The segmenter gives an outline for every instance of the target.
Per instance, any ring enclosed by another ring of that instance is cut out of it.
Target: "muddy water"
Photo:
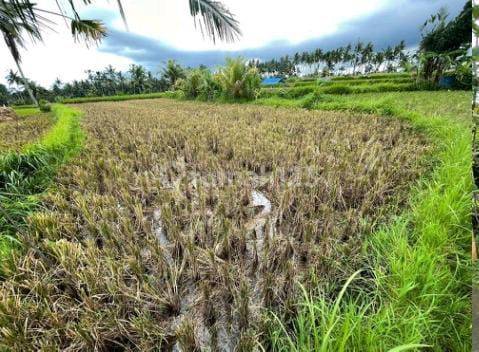
[[[273,236],[273,227],[272,223],[267,229],[268,219],[272,218],[272,205],[268,198],[261,192],[254,190],[251,193],[251,207],[260,208],[259,213],[252,219],[247,227],[255,232],[254,246],[249,246],[249,250],[252,254],[254,248],[258,253],[262,252],[266,236]],[[181,313],[175,320],[172,325],[172,330],[175,331],[188,316],[195,317],[196,326],[195,333],[196,339],[201,348],[208,348],[211,344],[211,336],[210,332],[202,320],[199,316],[198,307],[195,306],[195,298],[199,293],[196,287],[192,284],[188,293],[181,300]],[[152,218],[152,226],[153,232],[164,253],[165,259],[169,265],[174,265],[174,260],[171,251],[171,243],[168,238],[163,224],[161,218],[161,209],[155,209]],[[220,316],[217,326],[217,347],[219,351],[229,352],[234,350],[235,343],[238,337],[233,332],[226,328],[229,324],[226,320],[225,316]],[[252,279],[251,283],[253,290],[253,294],[251,298],[251,303],[256,306],[261,306],[261,299],[259,283],[260,281],[259,272]],[[184,352],[177,340],[171,349],[175,352]],[[234,322],[232,328],[236,325]]]

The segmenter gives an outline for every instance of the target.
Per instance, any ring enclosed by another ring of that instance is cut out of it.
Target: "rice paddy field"
[[[15,120],[3,121],[0,122],[0,154],[5,152],[12,151],[18,152],[23,147],[27,144],[34,142],[53,125],[53,119],[49,113],[39,113],[35,110],[24,113],[23,110],[19,110],[23,116]]]
[[[467,351],[471,344],[470,297],[470,187],[469,92],[403,92],[350,94],[346,96],[316,96],[303,108],[308,97],[288,98],[274,96],[258,99],[255,104],[221,104],[165,99],[157,99],[83,103],[74,108],[82,111],[83,149],[57,170],[51,186],[40,195],[42,206],[29,213],[16,235],[22,246],[2,262],[0,295],[0,350],[137,351],[397,351],[410,350]]]

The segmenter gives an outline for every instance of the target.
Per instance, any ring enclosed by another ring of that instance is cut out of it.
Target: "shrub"
[[[50,112],[51,110],[51,104],[47,101],[42,99],[42,100],[39,101],[39,108],[41,112]]]
[[[221,88],[216,77],[212,75],[208,69],[193,69],[187,75],[186,79],[178,79],[175,89],[183,91],[185,97],[190,98],[197,98],[203,100],[211,100],[215,98],[218,94],[220,92]]]
[[[227,59],[225,67],[222,68],[217,76],[221,91],[226,98],[239,99],[252,99],[257,97],[260,90],[261,78],[256,68],[254,67],[248,67],[245,60],[241,58],[235,59]]]

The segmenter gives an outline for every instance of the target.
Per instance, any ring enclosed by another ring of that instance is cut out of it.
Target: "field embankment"
[[[67,107],[56,105],[53,110],[54,123],[43,114],[26,118],[22,121],[21,128],[18,133],[23,138],[8,145],[8,150],[0,156],[0,211],[2,216],[0,220],[0,259],[3,265],[6,258],[10,258],[10,253],[13,248],[21,244],[16,237],[24,228],[27,216],[39,206],[39,195],[47,189],[58,167],[73,154],[80,144],[81,136],[78,119],[79,111]],[[8,140],[11,126],[0,126],[0,133],[6,133],[6,140]],[[34,138],[38,138],[43,131],[43,135],[38,142],[32,143]],[[40,126],[44,126],[42,130],[36,130]],[[9,269],[3,267],[2,272]]]

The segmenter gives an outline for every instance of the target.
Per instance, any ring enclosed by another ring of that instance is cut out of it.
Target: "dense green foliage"
[[[437,83],[442,75],[446,72],[450,75],[454,76],[461,86],[470,87],[472,82],[472,77],[471,73],[472,65],[471,58],[467,51],[471,48],[472,16],[472,10],[471,1],[467,0],[463,9],[457,17],[448,22],[447,19],[447,13],[441,10],[437,14],[433,15],[424,23],[422,37],[418,53],[420,65],[420,75],[426,79]]]
[[[187,98],[198,98],[204,100],[210,100],[218,96],[221,90],[220,84],[218,80],[208,69],[204,68],[197,68],[199,69],[194,69],[188,72],[187,77],[179,82],[176,86],[176,88],[184,93]]]
[[[251,99],[255,98],[259,91],[261,79],[259,74],[256,68],[248,67],[244,59],[239,58],[235,59],[227,59],[225,66],[221,68],[218,74],[218,81],[220,85],[222,93],[225,97],[235,99],[245,98],[246,99]]]
[[[44,100],[40,100],[39,103],[39,110],[42,112],[50,112],[51,110],[51,105],[48,101]]]

